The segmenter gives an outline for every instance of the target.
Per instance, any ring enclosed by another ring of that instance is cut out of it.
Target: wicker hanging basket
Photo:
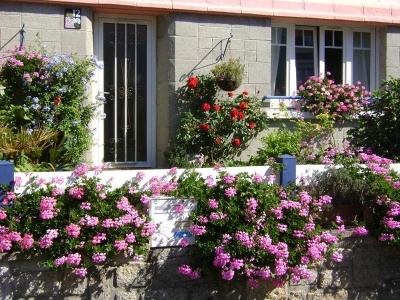
[[[216,78],[217,82],[217,84],[221,90],[230,92],[235,90],[238,89],[241,83],[241,81],[229,80],[222,78]]]

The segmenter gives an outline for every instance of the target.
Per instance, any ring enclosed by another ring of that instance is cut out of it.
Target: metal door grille
[[[147,66],[147,26],[128,23],[104,23],[103,28],[104,81],[104,95],[106,99],[104,110],[106,117],[104,121],[104,161],[116,163],[130,163],[147,160]]]

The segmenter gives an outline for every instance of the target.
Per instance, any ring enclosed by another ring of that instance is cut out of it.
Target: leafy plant
[[[214,274],[224,280],[230,280],[242,276],[247,278],[250,287],[257,287],[260,281],[265,280],[271,281],[278,287],[291,278],[293,282],[297,282],[304,278],[309,279],[313,276],[307,265],[331,255],[336,261],[341,261],[341,254],[333,249],[339,238],[326,231],[324,233],[319,226],[314,222],[324,208],[330,201],[330,197],[326,196],[312,199],[307,192],[298,190],[296,194],[292,188],[285,189],[264,179],[262,175],[243,173],[233,175],[221,170],[216,180],[209,178],[203,179],[198,173],[188,170],[179,181],[179,189],[174,193],[181,197],[192,197],[197,200],[197,209],[189,216],[193,222],[190,230],[196,235],[196,250],[193,254],[196,259],[194,266],[185,265],[179,266],[179,272],[196,280],[203,274]]]
[[[143,175],[139,171],[137,176],[120,187],[112,189],[110,181],[102,183],[97,175],[104,170],[104,166],[96,167],[93,175],[89,175],[89,167],[85,164],[81,164],[74,170],[71,182],[66,187],[62,177],[53,177],[50,182],[46,182],[43,178],[31,177],[25,191],[21,194],[17,195],[9,189],[4,191],[0,211],[0,252],[19,250],[23,253],[47,253],[45,265],[55,269],[64,267],[72,268],[77,276],[85,277],[89,264],[103,264],[115,254],[122,253],[136,260],[141,260],[146,252],[150,236],[155,230],[155,225],[151,223],[146,213],[149,199],[147,195],[152,192],[138,192],[138,182],[143,179]]]
[[[362,110],[358,115],[358,127],[348,130],[348,138],[354,146],[363,147],[369,151],[378,155],[398,161],[400,158],[400,134],[399,130],[400,126],[400,78],[392,78],[383,82],[381,91],[373,93],[375,100],[368,101],[363,105]]]
[[[221,99],[217,97],[217,89],[215,79],[211,76],[202,75],[197,77],[190,77],[186,86],[178,91],[179,98],[181,122],[177,132],[176,138],[166,152],[166,156],[169,162],[175,166],[182,167],[188,164],[187,154],[204,154],[204,165],[212,165],[216,162],[220,162],[224,160],[233,161],[257,134],[267,128],[267,120],[261,110],[261,101],[256,97],[250,97],[246,91],[239,95],[234,97],[232,93],[228,93],[228,99]]]
[[[262,146],[258,149],[257,154],[250,157],[250,164],[255,165],[264,165],[272,158],[285,154],[293,155],[297,158],[297,162],[301,164],[331,164],[345,158],[348,149],[338,149],[335,145],[333,137],[334,125],[335,121],[333,117],[327,114],[321,114],[316,116],[315,120],[306,121],[302,118],[291,122],[295,125],[290,128],[284,124],[278,129],[268,133],[261,138]]]
[[[30,134],[35,130],[47,131],[50,135],[56,130],[57,134],[51,138],[51,147],[47,147],[38,158],[38,163],[44,162],[51,163],[55,169],[68,164],[75,165],[81,161],[83,153],[92,146],[92,136],[89,126],[90,122],[97,114],[96,110],[101,103],[88,103],[86,93],[96,68],[101,67],[96,58],[77,59],[75,56],[55,53],[48,53],[44,46],[37,46],[37,49],[22,49],[16,48],[10,52],[8,56],[0,61],[0,86],[2,86],[2,92],[0,96],[0,121],[16,133],[22,130]],[[57,161],[52,161],[50,152],[58,152]]]
[[[244,73],[244,65],[241,63],[240,58],[236,59],[231,58],[226,61],[221,62],[214,67],[211,72],[215,77],[220,88],[226,91],[233,91],[237,89],[240,85],[242,81]]]

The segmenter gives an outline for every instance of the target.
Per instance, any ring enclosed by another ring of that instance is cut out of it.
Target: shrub
[[[372,153],[398,161],[400,158],[400,116],[400,78],[393,78],[383,82],[381,91],[374,93],[375,100],[366,102],[363,106],[363,110],[358,115],[358,126],[348,131],[348,138],[352,144],[359,147],[363,147]]]
[[[43,45],[36,49],[22,49],[16,48],[1,59],[0,80],[0,122],[13,130],[14,133],[25,132],[29,134],[34,130],[57,131],[57,135],[51,139],[51,145],[42,151],[38,157],[28,157],[33,161],[52,163],[54,170],[75,165],[81,161],[83,153],[92,146],[92,134],[89,126],[91,121],[97,114],[96,108],[102,103],[88,104],[86,97],[86,92],[97,67],[101,67],[96,58],[78,59],[74,56],[47,52]]]
[[[217,88],[215,80],[212,76],[206,75],[195,77],[189,77],[187,85],[178,91],[181,114],[181,121],[177,133],[176,138],[166,152],[166,156],[169,162],[175,166],[183,167],[188,165],[187,154],[200,154],[204,155],[204,164],[209,166],[217,162],[230,162],[235,160],[241,152],[257,134],[267,128],[267,120],[261,110],[261,101],[256,97],[250,97],[246,91],[234,97],[233,93],[228,93],[228,98],[220,100],[217,96]]]
[[[302,85],[298,89],[298,95],[304,98],[299,101],[301,109],[312,113],[316,115],[321,114],[329,114],[335,117],[338,121],[342,122],[347,119],[352,119],[360,110],[365,98],[371,95],[359,81],[357,85],[343,84],[335,84],[334,81],[328,78],[330,74],[328,71],[327,74],[323,76],[312,76]]]
[[[197,200],[197,209],[189,216],[193,222],[191,230],[196,236],[195,266],[183,265],[179,268],[180,273],[189,276],[193,279],[197,279],[203,274],[213,274],[224,280],[230,280],[241,276],[246,277],[250,286],[255,287],[263,280],[271,281],[277,286],[282,286],[290,277],[295,283],[304,278],[309,279],[313,277],[312,272],[308,269],[308,265],[330,255],[335,259],[342,256],[332,248],[339,241],[338,237],[328,232],[323,232],[315,222],[323,209],[330,201],[330,197],[311,198],[307,192],[298,190],[296,194],[292,188],[284,189],[277,185],[270,182],[273,178],[265,178],[261,175],[244,173],[233,175],[223,171],[219,172],[217,180],[210,178],[202,179],[197,172],[189,171],[179,181],[180,188],[175,193],[180,196],[192,197]]]

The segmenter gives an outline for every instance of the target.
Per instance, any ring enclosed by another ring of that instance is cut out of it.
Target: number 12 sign
[[[81,29],[81,9],[73,8],[68,8],[65,10],[64,27],[64,28],[69,29]]]

